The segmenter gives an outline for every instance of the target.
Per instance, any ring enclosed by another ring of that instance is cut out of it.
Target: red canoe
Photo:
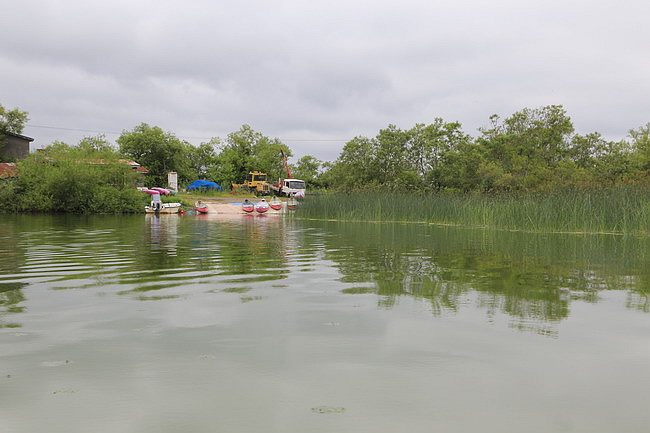
[[[208,212],[208,208],[206,204],[205,204],[201,201],[197,201],[194,207],[197,212],[201,214],[207,214]]]
[[[255,206],[254,203],[250,202],[247,198],[242,204],[242,210],[245,212],[249,213],[253,211]]]
[[[273,197],[269,203],[269,206],[274,210],[280,210],[282,207],[283,203],[277,197]]]

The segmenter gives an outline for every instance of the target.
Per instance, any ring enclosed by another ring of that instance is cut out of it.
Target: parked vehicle
[[[306,186],[303,180],[292,178],[290,168],[288,164],[286,156],[281,148],[280,151],[284,162],[288,177],[284,179],[279,179],[277,183],[271,185],[271,190],[279,195],[283,195],[289,197],[304,197],[306,192]]]
[[[241,184],[232,183],[231,185],[233,189],[238,188],[243,188],[248,190],[256,195],[270,195],[270,186],[267,180],[267,175],[268,174],[256,171],[253,171],[248,173],[244,182]]]
[[[271,189],[279,195],[290,197],[295,196],[301,197],[300,196],[304,197],[306,189],[305,182],[299,179],[288,178],[286,179],[279,179],[278,183],[271,185]]]

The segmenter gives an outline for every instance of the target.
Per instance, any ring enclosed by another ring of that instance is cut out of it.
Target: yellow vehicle
[[[233,189],[239,188],[243,188],[248,190],[256,195],[270,195],[270,186],[267,180],[267,175],[268,174],[256,171],[251,171],[253,172],[249,172],[244,183],[240,184],[231,183]]]

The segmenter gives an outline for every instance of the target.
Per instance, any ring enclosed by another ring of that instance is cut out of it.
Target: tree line
[[[132,129],[124,131],[117,139],[117,148],[107,141],[104,135],[83,138],[75,147],[62,142],[55,142],[44,149],[44,153],[76,149],[83,151],[89,156],[110,153],[119,157],[132,159],[148,170],[147,185],[167,185],[167,174],[171,171],[177,172],[180,185],[186,185],[197,179],[206,179],[218,182],[226,188],[232,182],[241,182],[250,170],[266,171],[273,177],[280,177],[284,166],[280,157],[280,149],[290,156],[291,150],[277,139],[271,139],[244,124],[239,130],[230,134],[223,140],[217,137],[196,146],[179,138],[171,132],[165,132],[159,127],[142,123]]]
[[[629,137],[620,141],[606,140],[600,133],[576,134],[573,123],[562,106],[552,105],[534,109],[526,108],[504,119],[496,115],[491,116],[489,126],[479,129],[480,135],[474,138],[463,131],[460,122],[447,122],[437,117],[431,124],[418,124],[406,131],[393,125],[381,130],[375,138],[357,137],[347,142],[339,156],[322,175],[326,185],[347,189],[380,188],[432,191],[446,190],[463,191],[535,191],[561,186],[613,185],[646,183],[650,169],[650,124],[629,131]]]
[[[417,124],[409,129],[401,129],[391,123],[374,137],[357,136],[348,141],[335,161],[324,162],[310,155],[304,156],[292,166],[292,175],[306,181],[309,187],[349,190],[381,188],[395,190],[439,191],[535,191],[560,186],[616,185],[646,183],[650,169],[650,123],[630,131],[625,139],[618,141],[607,140],[598,132],[577,135],[571,119],[560,104],[531,109],[525,108],[504,119],[497,115],[490,116],[488,126],[480,129],[478,136],[474,137],[463,131],[461,123],[435,118],[431,124]],[[200,178],[215,181],[227,188],[231,182],[241,182],[249,171],[267,172],[271,180],[286,176],[280,151],[291,157],[291,149],[278,138],[271,138],[245,124],[224,139],[217,137],[195,146],[156,126],[142,123],[130,130],[126,130],[116,139],[116,148],[102,135],[82,139],[76,146],[56,141],[46,148],[45,152],[75,149],[92,155],[101,153],[133,159],[148,169],[148,184],[165,185],[168,171],[177,171],[181,186]],[[17,109],[9,111],[0,106],[0,139],[3,131],[21,132],[28,114]]]

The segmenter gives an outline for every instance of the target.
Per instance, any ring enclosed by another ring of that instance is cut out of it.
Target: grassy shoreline
[[[613,187],[597,189],[568,189],[545,192],[491,195],[487,194],[456,194],[444,193],[422,194],[409,194],[394,192],[371,192],[333,193],[309,198],[297,213],[299,217],[314,219],[329,219],[343,221],[388,222],[414,222],[536,232],[587,233],[650,235],[650,187]]]

